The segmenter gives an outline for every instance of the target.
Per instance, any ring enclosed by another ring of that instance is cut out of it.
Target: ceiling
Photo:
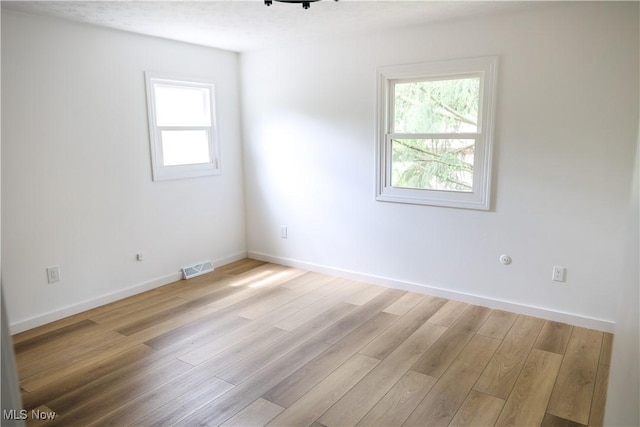
[[[312,3],[310,9],[304,11],[300,4],[275,3],[267,8],[262,0],[192,1],[120,1],[2,1],[2,7],[23,12],[50,16],[127,31],[187,42],[239,52],[333,39],[353,37],[405,27],[532,7],[535,2],[501,1],[386,1],[344,0],[337,2],[329,0]]]

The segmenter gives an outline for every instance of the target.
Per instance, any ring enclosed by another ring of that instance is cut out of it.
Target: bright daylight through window
[[[214,89],[212,83],[182,79],[177,79],[146,73],[149,123],[152,157],[153,180],[163,180],[187,178],[218,174],[219,170],[217,135],[215,124]]]
[[[399,66],[383,67],[379,69],[378,178],[377,199],[383,201],[479,209],[489,209],[492,130],[497,57],[491,57]]]

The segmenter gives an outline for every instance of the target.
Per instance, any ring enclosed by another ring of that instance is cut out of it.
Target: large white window
[[[384,67],[378,68],[378,100],[377,200],[383,201],[488,210],[490,201],[492,136],[497,57],[478,58]]]
[[[214,87],[212,83],[187,79],[175,78],[146,72],[146,78],[149,124],[153,177],[154,181],[197,177],[218,174],[220,171],[218,153],[217,133],[215,119]]]

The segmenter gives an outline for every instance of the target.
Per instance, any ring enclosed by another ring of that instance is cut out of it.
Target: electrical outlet
[[[55,283],[60,281],[59,266],[51,266],[46,268],[47,274],[47,279],[48,283]]]
[[[555,266],[553,267],[552,280],[554,281],[561,282],[565,282],[566,272],[566,268],[564,267],[559,266]]]
[[[285,226],[281,226],[280,229],[280,237],[283,239],[287,239],[287,227]]]

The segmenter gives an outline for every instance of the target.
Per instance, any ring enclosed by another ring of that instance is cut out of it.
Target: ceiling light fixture
[[[320,0],[274,0],[276,1],[286,3],[293,3],[302,4],[303,9],[309,9],[310,7],[310,3],[315,2]],[[273,0],[264,0],[265,5],[267,6],[271,6],[273,2]],[[336,2],[339,0],[335,0]]]

